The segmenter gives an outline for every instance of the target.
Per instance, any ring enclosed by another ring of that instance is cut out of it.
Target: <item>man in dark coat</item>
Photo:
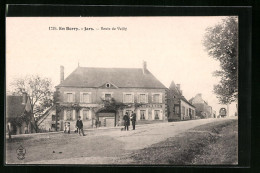
[[[129,131],[127,130],[129,130],[128,127],[130,124],[129,115],[128,117],[128,113],[127,111],[123,118],[124,122],[125,130]]]
[[[134,130],[135,130],[136,116],[136,115],[132,110],[131,118],[133,129]]]
[[[83,123],[80,116],[79,115],[77,122],[76,121],[76,126],[78,129],[79,135],[81,135],[81,133],[80,133],[81,131],[84,137],[85,135],[83,129]]]

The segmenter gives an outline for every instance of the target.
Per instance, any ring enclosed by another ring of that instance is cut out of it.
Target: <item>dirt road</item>
[[[7,163],[32,164],[120,164],[120,158],[125,156],[136,150],[145,148],[187,131],[192,128],[205,124],[215,122],[225,121],[227,119],[199,119],[201,120],[196,120],[177,122],[172,122],[139,126],[136,127],[136,130],[124,131],[117,129],[105,131],[106,130],[99,130],[87,132],[87,136],[79,136],[76,134],[59,134],[49,135],[48,137],[36,139],[35,137],[24,140],[19,140],[7,143]],[[17,154],[16,149],[21,145],[26,149],[25,159],[21,160],[17,160]],[[127,160],[123,161],[127,163]]]

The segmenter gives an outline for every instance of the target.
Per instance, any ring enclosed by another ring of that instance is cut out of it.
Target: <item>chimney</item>
[[[198,95],[198,96],[202,98],[202,94],[200,93],[196,95]]]
[[[60,82],[61,84],[64,80],[64,66],[60,66]]]
[[[181,95],[183,95],[182,90],[179,90]]]
[[[27,93],[25,92],[23,92],[22,97],[22,104],[25,105],[27,101]]]
[[[143,61],[143,74],[146,74],[147,70],[147,65],[146,61]]]

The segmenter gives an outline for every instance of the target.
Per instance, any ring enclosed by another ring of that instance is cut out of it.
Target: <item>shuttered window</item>
[[[123,93],[123,102],[126,103],[134,103],[134,94],[132,93]]]
[[[90,95],[91,97],[90,93],[82,93],[81,96],[81,102],[86,103],[90,103],[90,97],[91,99]]]
[[[73,102],[73,93],[67,93],[67,102]]]
[[[160,93],[153,93],[152,96],[152,102],[155,103],[162,103],[162,94]]]
[[[137,102],[140,103],[148,103],[148,93],[137,93]]]

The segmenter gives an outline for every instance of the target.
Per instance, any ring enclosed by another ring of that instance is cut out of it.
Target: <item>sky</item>
[[[204,100],[218,112],[220,108],[227,106],[218,104],[218,100],[213,92],[213,86],[219,82],[218,78],[212,76],[213,71],[220,69],[219,62],[208,56],[202,43],[206,28],[214,25],[221,21],[224,17],[214,17],[75,17],[71,18],[63,17],[25,17],[6,17],[6,83],[7,91],[11,91],[10,84],[15,78],[33,74],[38,74],[44,77],[52,78],[53,87],[59,84],[60,65],[63,65],[65,69],[65,78],[73,71],[77,68],[78,64],[82,67],[104,67],[111,68],[115,67],[126,68],[142,68],[143,61],[146,61],[148,70],[168,88],[172,80],[176,84],[180,84],[183,94],[188,100],[200,92]],[[230,115],[234,114],[236,107],[234,103],[230,107]],[[78,28],[79,30],[67,30],[67,27],[72,28]],[[85,28],[93,28],[93,30],[85,30]],[[110,30],[104,30],[101,28],[110,28]],[[54,26],[58,30],[52,30]],[[59,30],[60,27],[66,30]]]

